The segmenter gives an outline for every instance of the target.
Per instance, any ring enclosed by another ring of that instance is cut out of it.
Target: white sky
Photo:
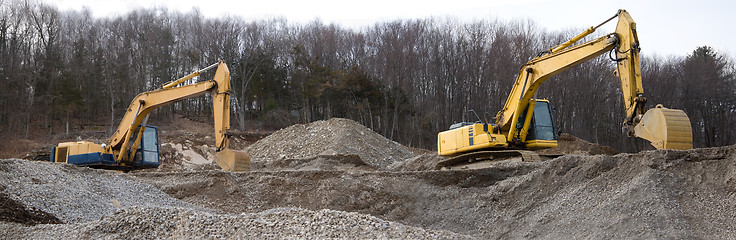
[[[676,55],[684,56],[692,52],[697,46],[708,45],[721,52],[736,58],[736,28],[730,18],[736,14],[736,1],[726,0],[619,0],[615,1],[581,0],[438,0],[373,0],[367,1],[331,0],[186,0],[167,1],[158,0],[44,0],[64,10],[71,9],[80,10],[85,6],[89,7],[95,17],[105,17],[121,15],[133,9],[163,6],[174,11],[187,12],[196,7],[207,17],[215,17],[225,15],[236,15],[248,20],[283,16],[290,22],[302,23],[319,19],[327,23],[334,23],[357,29],[376,23],[398,19],[411,19],[433,17],[452,17],[460,20],[491,19],[509,20],[532,18],[540,27],[550,30],[582,29],[598,24],[616,13],[617,9],[626,9],[637,23],[637,27],[643,53],[650,56],[656,54],[661,56]],[[612,31],[615,25],[613,21],[594,33],[601,35]]]

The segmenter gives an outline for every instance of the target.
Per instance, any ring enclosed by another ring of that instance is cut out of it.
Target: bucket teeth
[[[220,151],[215,154],[215,161],[223,170],[233,172],[250,171],[250,160],[249,156],[246,152],[234,150],[227,148],[221,151]]]
[[[635,136],[648,140],[656,149],[674,149],[683,150],[692,149],[692,130],[689,118],[684,111],[677,109],[669,109],[658,105],[656,108],[649,109],[643,116],[640,122],[634,128],[634,132]]]

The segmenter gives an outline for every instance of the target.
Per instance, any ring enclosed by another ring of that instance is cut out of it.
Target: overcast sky
[[[676,55],[685,56],[693,51],[697,46],[708,45],[719,51],[736,57],[736,29],[733,25],[736,6],[736,1],[726,0],[668,0],[628,0],[606,1],[584,0],[449,0],[442,1],[430,0],[383,0],[359,1],[337,0],[232,0],[179,0],[173,1],[151,0],[45,0],[63,10],[71,9],[80,10],[85,6],[89,7],[95,17],[107,17],[121,15],[133,9],[163,6],[174,11],[187,12],[196,7],[206,16],[213,17],[228,15],[239,16],[247,20],[254,19],[263,19],[283,16],[291,23],[302,23],[319,19],[327,23],[335,23],[343,26],[358,29],[378,23],[398,19],[410,19],[434,17],[451,17],[463,21],[470,21],[476,19],[498,19],[502,20],[523,19],[532,19],[542,28],[552,31],[556,30],[583,29],[599,23],[615,14],[618,9],[626,9],[636,22],[643,53],[650,56],[656,54],[661,56]],[[613,31],[616,22],[606,25],[595,33],[601,35]]]

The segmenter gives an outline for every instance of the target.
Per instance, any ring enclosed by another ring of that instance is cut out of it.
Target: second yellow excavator
[[[545,51],[522,66],[503,109],[497,113],[495,124],[479,122],[454,124],[450,130],[438,133],[438,154],[449,158],[439,162],[436,168],[481,168],[496,160],[512,157],[520,157],[525,161],[536,161],[540,159],[539,155],[530,150],[557,147],[556,135],[548,100],[534,98],[538,89],[547,79],[583,62],[610,51],[613,60],[617,63],[617,70],[613,73],[619,77],[625,106],[625,119],[622,125],[627,129],[629,137],[638,137],[648,140],[656,149],[692,149],[692,130],[690,121],[686,113],[681,110],[664,108],[660,105],[648,110],[645,109],[646,100],[642,86],[639,56],[640,47],[635,23],[626,10],[619,10],[617,14],[598,25],[590,28],[562,44]],[[616,17],[618,22],[615,32],[571,47],[569,47]]]
[[[230,73],[226,64],[221,61],[205,68],[194,72],[186,76],[163,85],[158,89],[139,94],[133,99],[117,129],[112,136],[107,144],[101,144],[85,141],[60,143],[52,149],[50,161],[107,169],[124,170],[130,170],[146,168],[155,168],[159,166],[159,154],[158,131],[156,127],[146,125],[149,113],[155,109],[178,101],[203,95],[207,93],[212,94],[216,151],[214,160],[223,169],[227,171],[248,171],[251,165],[247,152],[234,150],[229,148],[230,108]],[[193,78],[214,67],[217,67],[214,79],[182,86],[176,86],[187,80]]]

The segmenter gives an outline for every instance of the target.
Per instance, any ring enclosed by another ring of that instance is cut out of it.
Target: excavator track
[[[507,160],[513,160],[515,159],[527,162],[537,162],[542,160],[542,156],[533,151],[523,150],[496,150],[494,151],[481,151],[464,154],[449,158],[441,161],[436,165],[435,169],[440,170],[465,169],[476,169],[487,168],[497,162]]]

